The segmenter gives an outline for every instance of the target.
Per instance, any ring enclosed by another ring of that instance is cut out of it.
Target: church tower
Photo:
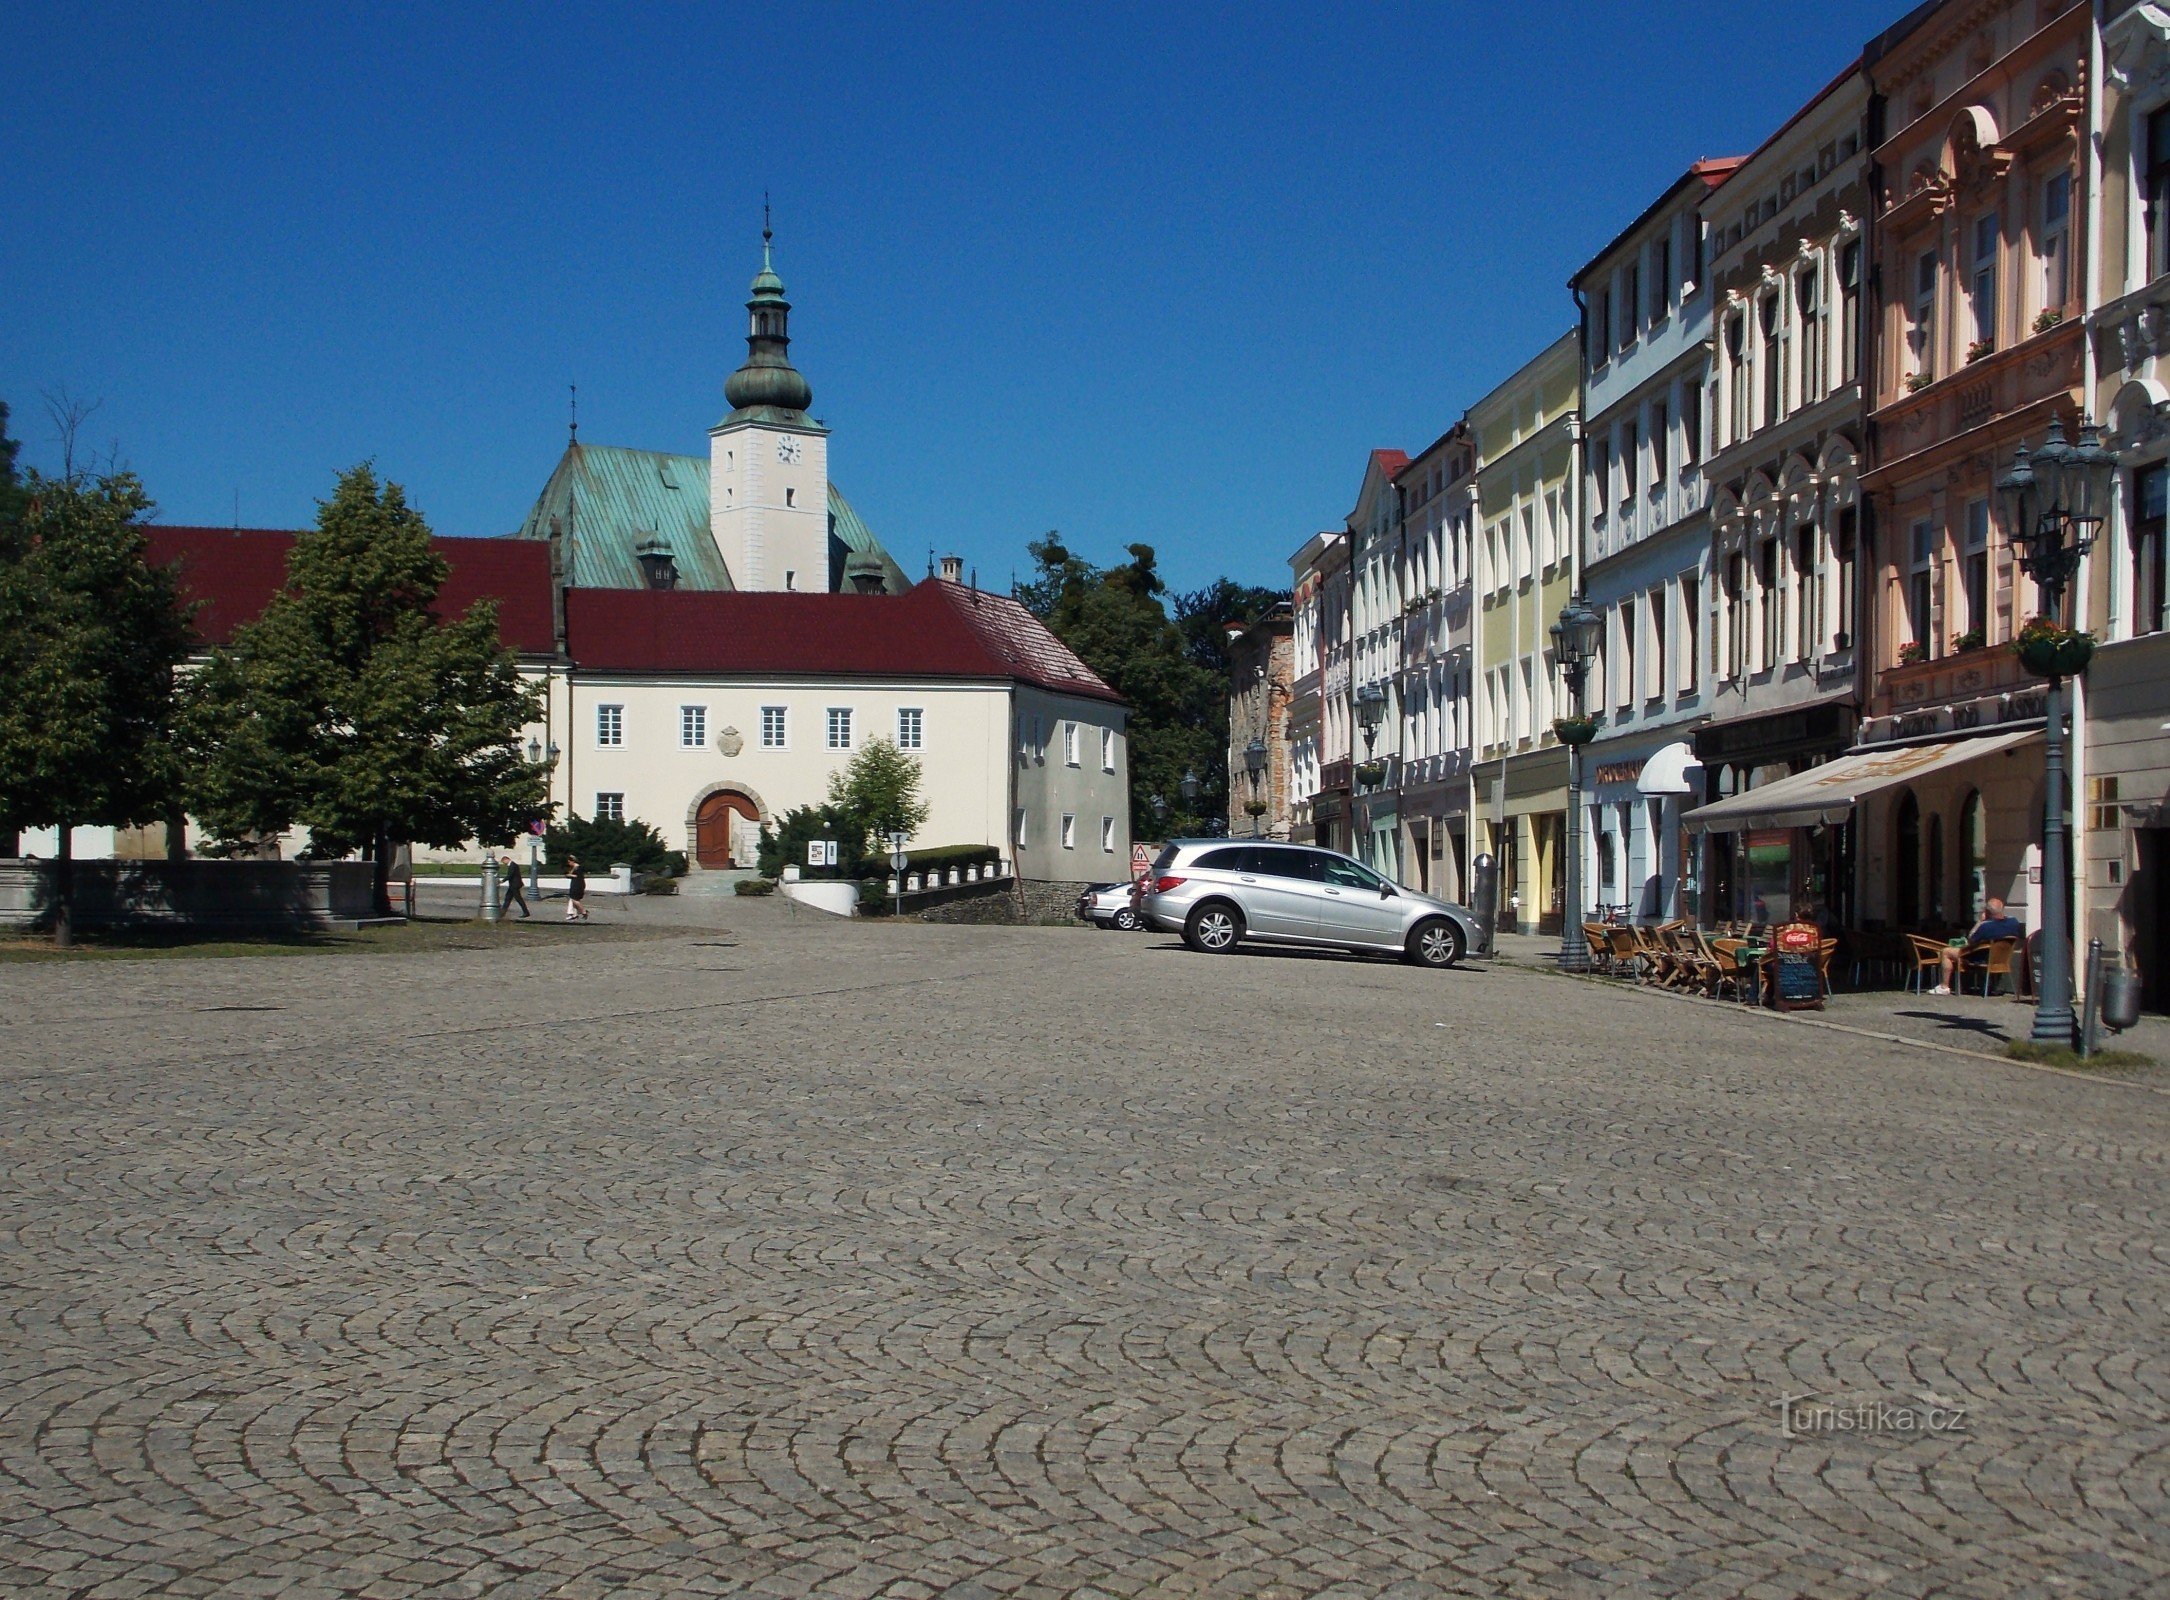
[[[806,415],[811,388],[788,358],[788,300],[772,264],[772,231],[763,220],[764,265],[750,285],[748,359],[725,383],[725,397],[733,410],[710,431],[711,531],[738,590],[827,591],[831,588],[826,429]]]

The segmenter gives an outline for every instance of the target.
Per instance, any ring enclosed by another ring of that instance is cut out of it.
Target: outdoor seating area
[[[1728,921],[1704,930],[1682,919],[1650,925],[1588,920],[1582,925],[1593,972],[1640,985],[1760,1005],[1774,1002],[1778,959],[1772,925]],[[1965,929],[1911,931],[1851,930],[1822,936],[1815,958],[1820,993],[1903,990],[1926,995],[1944,980],[1948,957],[1954,957],[1951,987],[1954,993],[2033,1000],[2032,949],[2023,955],[2021,941],[2011,938],[1970,940]]]

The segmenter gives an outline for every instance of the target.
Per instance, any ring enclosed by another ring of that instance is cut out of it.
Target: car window
[[[1259,859],[1257,870],[1263,875],[1303,881],[1318,881],[1322,858],[1310,852],[1284,847],[1267,846],[1258,848],[1253,852]]]
[[[1358,863],[1337,857],[1328,856],[1321,858],[1325,864],[1325,882],[1333,886],[1364,888],[1376,891],[1384,887],[1386,883],[1380,876]]]
[[[1150,871],[1155,874],[1163,873],[1176,862],[1179,851],[1176,845],[1170,844],[1163,847],[1152,863]]]
[[[1249,852],[1243,847],[1224,847],[1206,852],[1191,864],[1195,870],[1247,871],[1244,859]]]

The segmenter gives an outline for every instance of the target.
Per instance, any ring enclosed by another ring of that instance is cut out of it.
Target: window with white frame
[[[1700,647],[1702,591],[1699,576],[1694,573],[1682,574],[1679,585],[1681,616],[1681,649],[1677,652],[1678,678],[1674,686],[1677,692],[1691,694],[1695,692]]]
[[[1669,625],[1669,591],[1665,586],[1650,590],[1647,597],[1651,627],[1651,636],[1649,656],[1650,672],[1647,688],[1650,699],[1663,700],[1671,689],[1667,679],[1667,652]]]
[[[1933,378],[1936,370],[1935,348],[1935,307],[1939,256],[1935,250],[1926,250],[1916,257],[1913,289],[1912,320],[1909,336],[1913,349],[1916,374]]]
[[[1100,839],[1100,847],[1103,853],[1112,853],[1115,849],[1115,825],[1116,819],[1112,816],[1103,816],[1101,820]]]
[[[622,704],[603,704],[597,706],[596,719],[596,744],[603,747],[621,747],[624,742],[624,708]]]
[[[1933,571],[1936,549],[1936,526],[1930,519],[1919,519],[1912,523],[1910,541],[1911,562],[1906,593],[1906,609],[1911,641],[1924,656],[1938,654],[1932,634]]]
[[[1725,321],[1724,342],[1727,383],[1727,414],[1723,421],[1727,443],[1738,443],[1752,432],[1748,411],[1749,384],[1744,312],[1737,311]]]
[[[760,747],[771,749],[782,749],[786,747],[787,739],[786,707],[778,705],[765,705],[760,708]]]
[[[1602,439],[1591,442],[1591,470],[1593,509],[1599,516],[1605,514],[1609,508],[1611,471],[1611,449],[1608,441]]]
[[[2170,466],[2158,463],[2136,471],[2132,488],[2134,515],[2131,532],[2131,583],[2130,630],[2134,637],[2163,631],[2170,622],[2166,617],[2165,548],[2166,526],[2170,526]]]
[[[2060,171],[2051,175],[2043,185],[2039,245],[2042,268],[2042,309],[2055,312],[2064,309],[2070,290],[2070,238],[2071,180],[2069,171]]]
[[[1063,813],[1061,817],[1060,834],[1061,849],[1071,850],[1076,848],[1076,818],[1074,813]]]
[[[1779,295],[1775,292],[1762,298],[1757,306],[1761,340],[1758,359],[1761,370],[1762,403],[1760,423],[1767,428],[1784,417],[1784,364],[1782,352],[1783,323]]]
[[[831,707],[826,710],[826,747],[833,750],[851,749],[852,745],[852,728],[853,716],[851,708]]]
[[[1614,688],[1614,701],[1623,715],[1631,714],[1638,690],[1637,669],[1637,609],[1633,600],[1624,600],[1617,607],[1617,676]]]
[[[621,822],[625,821],[624,793],[620,792],[596,792],[594,816],[597,821]]]
[[[1693,466],[1700,460],[1703,419],[1702,392],[1700,384],[1692,379],[1683,386],[1681,393],[1681,461],[1684,466]]]
[[[1775,536],[1762,540],[1757,551],[1758,590],[1756,600],[1760,618],[1759,653],[1755,666],[1758,671],[1776,667],[1781,659],[1782,643],[1783,598],[1781,593],[1780,540]]]
[[[1972,232],[1971,270],[1969,280],[1974,342],[1976,346],[1995,347],[1998,322],[1997,256],[2000,226],[1998,214],[1992,212],[1975,220]]]
[[[1626,315],[1621,319],[1620,336],[1621,347],[1625,349],[1634,339],[1641,310],[1641,272],[1639,262],[1632,262],[1626,267],[1623,303]]]
[[[1796,306],[1800,332],[1800,401],[1803,406],[1814,404],[1824,394],[1827,330],[1821,293],[1821,263],[1817,262],[1805,267],[1795,278]]]
[[[707,708],[702,705],[683,705],[681,709],[681,746],[687,748],[700,748],[706,745],[706,720]]]
[[[1112,728],[1103,728],[1100,732],[1100,760],[1101,770],[1105,773],[1113,773],[1115,769],[1116,737],[1115,732]]]
[[[1081,766],[1081,743],[1079,725],[1074,721],[1065,720],[1063,727],[1064,759],[1066,766],[1076,768]]]
[[[1621,428],[1620,459],[1623,504],[1631,502],[1638,488],[1640,442],[1638,424],[1630,420]]]
[[[1671,238],[1662,234],[1653,242],[1649,319],[1653,324],[1667,316],[1671,289]]]
[[[1821,576],[1818,559],[1818,532],[1812,522],[1796,531],[1794,542],[1795,631],[1793,641],[1794,659],[1803,663],[1813,659],[1821,636]]]
[[[897,711],[896,743],[900,750],[915,751],[923,748],[924,719],[923,708],[905,707]]]
[[[1651,489],[1654,494],[1662,492],[1669,469],[1669,438],[1670,418],[1667,402],[1661,398],[1653,402],[1650,412],[1649,434],[1652,468]]]
[[[1853,382],[1857,375],[1861,274],[1861,245],[1857,239],[1844,244],[1840,250],[1838,276],[1840,300],[1838,335],[1840,342],[1839,364],[1840,382]]]
[[[1990,507],[1986,498],[1966,503],[1961,573],[1966,603],[1966,631],[1981,635],[1977,643],[1989,643],[1991,590]]]

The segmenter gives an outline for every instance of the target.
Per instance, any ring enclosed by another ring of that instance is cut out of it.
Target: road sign
[[[1133,845],[1131,857],[1132,880],[1143,878],[1151,866],[1153,854],[1150,844],[1138,842]]]

